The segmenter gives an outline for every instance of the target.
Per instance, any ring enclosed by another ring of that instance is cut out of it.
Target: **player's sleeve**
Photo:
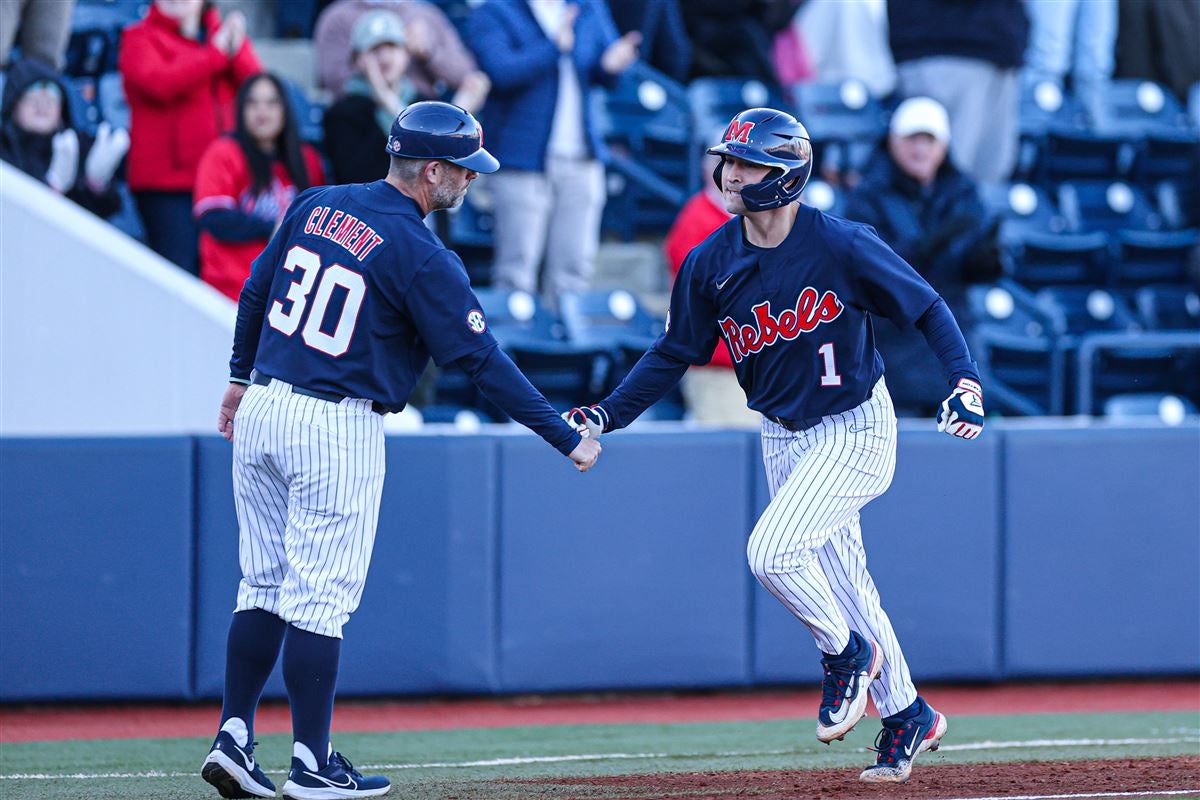
[[[443,366],[472,352],[495,344],[495,339],[487,324],[482,307],[471,288],[465,268],[456,254],[448,250],[439,250],[426,261],[418,271],[404,294],[403,302],[405,310],[420,334],[436,364]]]
[[[541,393],[537,391],[504,351],[493,341],[489,347],[472,351],[455,361],[487,397],[514,420],[535,432],[561,453],[568,456],[579,444],[581,436],[563,420]]]
[[[916,270],[879,238],[870,226],[857,226],[850,238],[848,250],[845,255],[846,265],[855,284],[855,304],[873,314],[885,317],[902,327],[912,327],[939,298],[938,294]]]
[[[608,418],[606,429],[618,429],[628,425],[675,386],[690,365],[703,365],[711,360],[719,336],[716,318],[716,308],[705,287],[695,250],[685,261],[673,286],[666,329],[636,364],[619,386],[599,404]]]
[[[309,196],[318,190],[308,190],[297,197],[288,210],[283,221],[262,252],[252,263],[250,274],[242,288],[239,298],[232,357],[230,363],[230,380],[248,384],[253,368],[272,282],[276,269],[283,258],[285,245],[290,241],[296,227],[296,219],[307,209]]]
[[[952,312],[943,299],[939,297],[924,315],[916,322],[916,326],[921,332],[942,366],[945,377],[950,385],[956,385],[959,379],[964,377],[969,378],[977,383],[981,382],[976,362],[972,358],[964,336]]]

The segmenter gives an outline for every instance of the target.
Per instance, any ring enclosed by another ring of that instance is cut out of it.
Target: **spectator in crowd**
[[[191,273],[198,274],[197,230],[192,215],[192,195],[198,163],[209,144],[233,127],[233,99],[242,82],[262,69],[246,33],[244,17],[235,10],[224,20],[201,0],[155,0],[146,17],[124,30],[118,63],[130,108],[132,144],[128,162],[128,178],[152,249]]]
[[[682,5],[685,26],[693,46],[692,78],[734,76],[755,78],[768,83],[778,82],[771,54],[775,36],[789,25],[802,0],[686,0]]]
[[[331,92],[336,99],[347,93],[347,82],[360,71],[359,56],[352,44],[352,34],[358,21],[368,12],[385,10],[397,15],[403,24],[407,60],[404,75],[412,85],[417,99],[446,100],[474,114],[482,107],[490,89],[490,80],[479,70],[473,57],[445,15],[436,6],[422,0],[338,0],[326,8],[317,19],[314,37],[318,86]]]
[[[406,44],[406,30],[398,15],[387,10],[377,9],[359,18],[353,30],[351,48],[355,55],[357,70],[346,83],[346,94],[326,111],[324,118],[325,150],[329,158],[334,180],[340,184],[370,182],[385,178],[389,168],[389,157],[385,149],[392,122],[403,108],[416,98],[415,88],[405,75],[409,60]]]
[[[1030,20],[1030,32],[1026,60],[1025,80],[1030,85],[1050,82],[1061,90],[1065,88],[1066,76],[1070,74],[1070,88],[1094,117],[1101,113],[1102,94],[1113,74],[1117,26],[1117,0],[1026,0],[1026,10]]]
[[[720,339],[708,365],[688,368],[681,382],[683,395],[692,419],[699,423],[727,427],[758,427],[762,416],[747,407],[745,395],[734,373],[732,359],[725,341]],[[710,177],[720,160],[718,156],[706,155],[701,162],[701,189],[688,199],[674,221],[664,241],[664,250],[672,277],[677,276],[684,260],[690,251],[730,218],[720,191]],[[725,132],[723,128],[709,137],[706,141],[720,141]]]
[[[641,59],[652,67],[681,83],[687,82],[691,68],[692,48],[684,23],[679,0],[623,0],[608,5],[619,33],[623,34],[637,30],[641,35]]]
[[[37,60],[50,65],[57,70],[61,70],[70,33],[75,0],[1,0],[0,5],[0,67],[7,68],[14,43],[19,44],[22,58]]]
[[[604,0],[569,2],[562,0],[491,0],[476,8],[468,20],[468,40],[495,87],[482,113],[489,149],[506,168],[488,178],[495,206],[495,285],[537,293],[540,262],[546,256],[546,271],[541,287],[551,305],[565,291],[584,291],[590,287],[599,240],[601,217],[606,196],[603,143],[586,98],[594,85],[610,85],[636,59],[640,34],[634,31],[618,37]]]
[[[321,158],[315,149],[300,141],[296,121],[283,82],[273,74],[267,73],[249,78],[240,88],[235,102],[236,124],[233,134],[218,138],[206,150],[197,169],[194,212],[200,231],[201,278],[236,301],[255,257],[263,250],[295,196],[306,188],[325,183]]]
[[[932,98],[918,97],[904,100],[892,115],[887,138],[856,189],[847,200],[845,217],[874,226],[880,237],[923,276],[941,295],[959,320],[967,320],[966,284],[995,278],[1000,270],[995,242],[996,224],[985,210],[973,181],[957,169],[948,154],[952,134],[946,110]],[[926,415],[944,399],[937,380],[942,368],[931,355],[925,338],[915,329],[899,330],[888,322],[875,327],[876,343],[888,367],[887,384],[899,412],[916,416]]]
[[[886,4],[882,2],[845,2],[841,0],[808,0],[794,16],[791,25],[804,45],[815,79],[824,82],[861,81],[875,98],[885,98],[893,93],[896,83],[896,70],[888,44]]]
[[[107,217],[120,210],[121,202],[113,177],[130,144],[128,134],[122,129],[113,130],[107,123],[101,123],[95,139],[74,128],[64,86],[59,75],[49,64],[31,58],[16,61],[9,68],[0,103],[0,157],[51,188],[101,217]]]
[[[1175,0],[1120,0],[1118,12],[1119,20],[1116,54],[1116,77],[1121,78],[1147,79],[1166,85],[1180,101],[1187,104],[1189,89],[1200,80],[1200,3]]]
[[[903,96],[929,96],[947,108],[953,138],[950,150],[956,164],[978,182],[992,184],[1009,179],[1015,163],[1018,143],[1019,72],[1028,37],[1028,22],[1022,0],[906,0],[888,4],[889,40],[898,71],[898,89]]]

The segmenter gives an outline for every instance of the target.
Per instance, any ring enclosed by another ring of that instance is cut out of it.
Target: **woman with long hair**
[[[235,100],[235,132],[213,141],[201,159],[197,173],[193,212],[200,229],[201,278],[236,301],[249,274],[252,261],[261,252],[295,196],[305,189],[326,182],[318,151],[301,141],[285,85],[274,74],[264,73],[250,77],[240,88]]]

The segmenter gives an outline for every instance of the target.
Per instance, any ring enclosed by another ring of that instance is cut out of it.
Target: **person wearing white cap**
[[[995,224],[980,201],[974,181],[956,167],[948,151],[951,137],[948,114],[942,105],[929,97],[912,97],[902,102],[892,115],[887,136],[856,189],[847,199],[845,217],[873,225],[882,239],[915,268],[940,293],[958,319],[968,319],[964,301],[966,283],[993,278],[998,267],[995,245]],[[880,325],[876,331],[877,344],[889,367],[889,387],[899,414],[920,414],[937,398],[929,391],[939,370],[922,336],[912,336],[889,325]]]

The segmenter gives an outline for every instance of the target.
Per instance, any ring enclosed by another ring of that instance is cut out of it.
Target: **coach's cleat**
[[[866,714],[869,686],[880,674],[882,667],[882,653],[878,645],[852,630],[846,653],[823,657],[824,679],[816,733],[817,739],[827,744],[835,740],[842,740]]]
[[[208,755],[202,764],[201,777],[216,788],[223,798],[237,799],[256,798],[273,798],[276,794],[276,787],[265,775],[253,757],[254,743],[249,743],[246,726],[242,720],[233,718],[226,722],[218,734]]]
[[[325,767],[319,770],[311,770],[301,758],[293,757],[288,779],[283,788],[283,796],[289,800],[341,800],[345,798],[361,798],[382,796],[390,791],[390,783],[387,778],[380,776],[363,776],[346,757],[337,752],[332,752]]]
[[[883,719],[883,727],[876,740],[877,763],[863,771],[860,776],[861,781],[871,783],[904,783],[910,778],[914,757],[925,751],[936,751],[948,727],[946,717],[934,709],[922,698],[918,697],[912,706],[901,714]],[[912,714],[905,718],[904,713]]]

